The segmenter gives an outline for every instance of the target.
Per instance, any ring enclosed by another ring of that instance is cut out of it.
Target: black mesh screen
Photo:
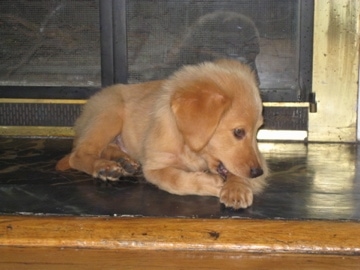
[[[12,0],[1,0],[0,7],[0,85],[33,86],[97,86],[101,85],[100,72],[100,47],[99,14],[98,0],[51,0],[47,1],[33,0],[16,1]]]
[[[62,104],[36,103],[38,104],[30,103],[0,103],[0,124],[6,126],[72,126],[79,115],[81,111],[82,105],[72,104]]]
[[[129,80],[135,82],[163,78],[170,74],[180,66],[223,57],[231,57],[247,63],[258,73],[261,89],[293,89],[297,87],[298,53],[296,44],[298,37],[297,15],[298,11],[298,1],[292,0],[263,0],[259,1],[249,0],[236,0],[208,1],[193,0],[189,1],[161,0],[148,1],[144,0],[127,0]]]
[[[303,25],[308,22],[306,37],[312,36],[311,22],[312,18],[311,11],[306,18],[300,10],[303,3],[312,3],[308,0],[164,0],[1,0],[0,5],[0,87],[9,92],[9,86],[21,88],[21,91],[32,91],[42,85],[42,91],[58,91],[55,98],[66,98],[71,95],[62,95],[60,88],[67,88],[97,89],[101,87],[101,73],[119,72],[118,68],[128,69],[128,82],[132,83],[164,78],[183,65],[226,57],[230,57],[249,64],[257,74],[264,101],[305,101],[307,96],[300,90],[301,80],[311,80],[311,61],[307,60],[306,76],[301,75],[301,49],[300,40],[312,49],[312,40],[306,44],[301,31]],[[0,105],[0,125],[59,126],[71,126],[80,112],[81,105],[61,104],[32,104],[6,103]],[[265,110],[265,118],[268,119],[266,128],[285,129],[307,129],[307,109],[299,108],[282,109],[272,108]],[[112,56],[117,47],[127,48],[126,56],[128,63],[118,63],[116,59],[105,64],[100,55],[104,50]],[[119,32],[119,28],[111,26],[117,18],[124,19],[117,9],[112,9],[120,3],[126,3],[126,39]],[[106,29],[110,38],[107,44],[102,44],[104,35],[100,36],[100,31]],[[109,8],[109,14],[99,7],[99,3]],[[311,59],[311,52],[306,52],[307,59]],[[108,25],[104,25],[104,21],[108,21]],[[109,72],[105,72],[110,65]]]

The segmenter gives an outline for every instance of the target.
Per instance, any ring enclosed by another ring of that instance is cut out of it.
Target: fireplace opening
[[[250,65],[257,75],[262,97],[264,102],[307,102],[311,93],[313,16],[314,6],[313,0],[189,0],[185,1],[171,0],[54,0],[50,1],[32,0],[2,0],[0,4],[0,36],[0,93],[2,98],[45,99],[85,99],[104,86],[116,83],[133,83],[164,78],[183,65],[224,58],[232,58]],[[284,128],[283,121],[290,123],[290,127],[286,124],[285,129],[307,129],[307,108],[294,108],[268,109],[273,128]],[[78,110],[70,116],[56,125],[72,125]],[[18,121],[13,117],[4,122],[2,118],[0,125],[16,125]],[[0,110],[9,111],[7,105],[1,104]],[[56,110],[61,110],[62,106],[58,104]],[[45,121],[47,126],[52,121]],[[38,124],[44,124],[39,119]]]
[[[305,101],[311,87],[312,27],[312,6],[310,2],[295,0],[264,0],[260,1],[246,0],[241,1],[228,0],[224,1],[127,1],[127,38],[128,82],[136,82],[164,78],[181,66],[224,57],[237,59],[250,65],[258,76],[261,90],[265,101]]]

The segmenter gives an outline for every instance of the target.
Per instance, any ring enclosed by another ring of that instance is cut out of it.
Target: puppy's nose
[[[250,170],[250,174],[251,178],[255,178],[261,176],[263,174],[263,170],[260,168],[251,168]]]

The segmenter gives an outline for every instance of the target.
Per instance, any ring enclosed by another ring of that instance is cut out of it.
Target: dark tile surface
[[[260,145],[272,171],[268,186],[262,195],[256,196],[253,206],[244,210],[224,209],[216,197],[178,196],[162,191],[140,178],[125,178],[113,186],[97,185],[90,176],[76,171],[58,172],[54,170],[55,162],[70,151],[72,141],[65,139],[34,139],[0,138],[0,214],[33,214],[98,216],[100,215],[169,217],[214,218],[254,218],[267,219],[271,218],[296,219],[317,219],[360,220],[360,159],[357,153],[358,146],[345,144],[302,144],[264,143]]]

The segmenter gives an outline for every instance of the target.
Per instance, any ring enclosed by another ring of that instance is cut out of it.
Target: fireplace
[[[228,57],[249,64],[257,75],[265,109],[266,129],[307,131],[309,106],[315,100],[312,91],[312,62],[314,3],[309,0],[240,0],[210,1],[190,0],[186,1],[168,0],[55,0],[51,1],[31,0],[5,0],[0,3],[1,40],[0,89],[1,98],[0,109],[0,126],[21,129],[29,127],[70,127],[80,112],[83,101],[104,86],[116,83],[132,83],[164,78],[182,65]]]

